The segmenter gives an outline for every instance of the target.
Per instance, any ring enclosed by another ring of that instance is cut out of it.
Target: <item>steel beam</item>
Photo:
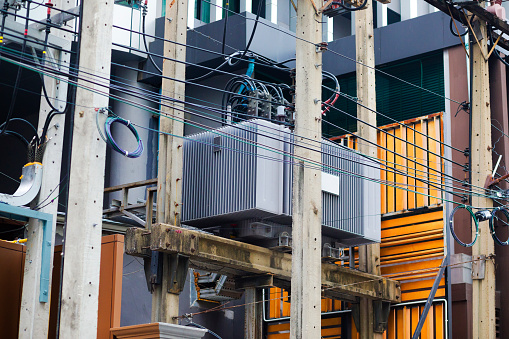
[[[142,228],[131,228],[127,230],[125,244],[126,253],[134,256],[149,257],[152,250],[167,253],[179,253],[189,257],[191,266],[227,275],[233,278],[256,274],[258,275],[269,274],[274,275],[274,284],[278,281],[289,284],[291,280],[291,254],[252,245],[193,230],[162,224],[154,224],[150,232]],[[358,271],[333,264],[322,263],[321,283],[323,296],[352,300],[356,297],[366,297],[370,299],[383,300],[394,302],[401,302],[401,292],[398,282],[375,275]]]

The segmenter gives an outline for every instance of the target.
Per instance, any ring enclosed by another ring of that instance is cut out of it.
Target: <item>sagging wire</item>
[[[487,25],[488,33],[489,38],[492,46],[493,46],[493,52],[502,63],[507,67],[509,67],[509,63],[503,58],[501,57],[499,51],[494,47],[496,47],[495,43],[493,39],[493,27],[492,29],[491,25]],[[500,36],[503,34],[500,34],[499,38],[500,40]]]
[[[421,181],[421,180],[420,179],[420,181]],[[440,199],[440,198],[439,197],[439,199]]]
[[[142,38],[146,51],[148,52],[149,50],[146,38],[147,34],[145,33],[146,29],[146,16],[148,12],[148,0],[144,0],[146,1],[142,7]],[[147,52],[147,56],[149,60],[155,68],[159,73],[163,73],[162,69],[158,66],[154,60],[152,55],[148,53]]]
[[[96,108],[96,123],[99,134],[102,139],[110,148],[126,157],[131,158],[136,158],[140,157],[143,152],[143,143],[136,129],[133,124],[130,120],[126,120],[120,117],[114,113],[110,110],[105,108]],[[111,130],[111,126],[115,123],[120,124],[125,126],[129,129],[136,139],[137,146],[136,150],[130,152],[121,148],[114,139]],[[106,115],[104,124],[102,129],[99,122],[99,115],[101,114]]]
[[[11,101],[8,109],[7,116],[5,123],[3,124],[3,128],[0,128],[0,137],[8,131],[8,127],[12,117],[20,84],[22,69],[21,65],[18,65],[18,68],[15,82],[13,92],[11,96]],[[21,51],[21,55],[25,54],[27,42],[28,28],[28,22],[29,24],[28,18],[25,21],[24,33],[24,37]],[[5,24],[6,12],[3,12],[4,16],[2,20],[2,35],[4,34],[5,28]],[[26,16],[28,17],[30,12],[30,7],[31,1],[27,0],[26,11]],[[8,7],[7,1],[4,1],[4,10],[7,3],[7,11],[9,6]],[[3,37],[2,42],[3,44]]]
[[[327,113],[336,102],[338,100],[340,93],[340,87],[339,82],[335,76],[331,73],[327,71],[322,71],[322,75],[330,79],[334,82],[335,86],[335,87],[332,91],[333,93],[331,97],[324,102],[322,104],[322,115],[326,115]]]
[[[438,198],[438,199],[443,200],[442,198]],[[8,60],[8,59],[7,58],[7,60]],[[419,192],[419,194],[420,194],[420,193]]]
[[[191,316],[184,318],[189,322],[184,326],[190,326],[198,328],[207,330],[207,334],[208,333],[215,337],[219,339],[223,339],[220,336],[211,330],[203,326],[193,322],[192,317],[193,316]]]
[[[464,104],[429,90],[417,85],[411,83],[378,69],[374,68],[374,70],[391,77],[401,81],[407,84],[441,97],[459,104]],[[195,49],[215,54],[221,54],[221,53],[208,50],[204,49],[198,47],[185,44],[181,44],[173,41],[158,37],[154,36],[146,35],[154,38],[180,45],[186,46]],[[442,145],[446,146],[462,153],[466,151],[455,148],[450,145],[446,144],[441,141],[435,140],[438,142]],[[296,59],[290,59],[277,64],[270,62],[269,63],[271,66],[280,68],[277,66],[294,60]],[[332,51],[332,52],[353,61],[365,66],[370,67],[353,59]],[[196,30],[194,31],[198,33],[219,43],[220,42]],[[353,98],[349,98],[350,100],[354,101],[359,105],[363,105]],[[125,30],[129,31],[130,30],[117,26],[113,26],[116,28]],[[203,77],[207,76],[215,70],[212,70]],[[221,8],[223,7],[210,3],[215,6]],[[149,72],[141,71],[147,74],[152,74]],[[393,119],[390,119],[396,122],[401,124],[401,123]],[[371,110],[378,114],[382,114],[373,110]],[[127,46],[121,46],[125,48],[130,48]],[[234,58],[235,53],[230,56]],[[342,92],[338,94],[345,96]],[[230,74],[227,72],[223,72],[221,73]],[[259,56],[257,56],[259,60],[261,60]],[[218,69],[222,66],[220,66],[215,69]],[[228,46],[232,49],[234,47]],[[434,140],[436,139],[432,138],[429,139]],[[126,66],[120,65],[118,65],[124,67]],[[463,165],[457,165],[463,167]],[[249,17],[245,19],[250,19]],[[175,59],[171,61],[176,61]],[[196,78],[192,80],[197,80]],[[199,83],[195,85],[200,85]],[[417,133],[422,133],[421,131]]]
[[[440,199],[440,198],[439,197],[439,199]]]

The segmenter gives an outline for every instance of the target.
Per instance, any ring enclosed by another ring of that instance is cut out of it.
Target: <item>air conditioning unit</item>
[[[291,231],[293,164],[293,135],[287,127],[264,120],[257,119],[189,136],[184,141],[184,163],[182,223],[196,227],[222,230],[222,234],[228,236],[228,230],[233,230],[232,235],[249,239],[275,239]],[[322,235],[344,247],[376,242],[380,242],[380,186],[378,182],[380,171],[378,163],[353,150],[324,139],[321,146],[322,158]]]

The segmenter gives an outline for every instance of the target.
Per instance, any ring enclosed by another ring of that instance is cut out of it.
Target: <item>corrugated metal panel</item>
[[[382,221],[382,242],[380,246],[382,276],[401,281],[402,301],[421,300],[427,298],[442,261],[444,253],[443,222],[443,213],[440,209],[434,212]],[[436,298],[442,297],[446,294],[444,288],[445,282],[443,278],[436,294]]]
[[[419,304],[401,305],[394,305],[391,310],[388,323],[388,329],[383,335],[385,339],[410,339],[415,329],[424,306],[424,302]],[[445,318],[446,314],[445,303],[437,299],[433,304],[429,311],[420,335],[420,339],[441,339],[445,338],[446,324]],[[351,333],[348,339],[359,339],[359,334],[353,321],[347,321],[351,317],[347,314],[346,317],[339,316],[322,319],[322,338],[342,338],[346,339],[349,331]],[[290,339],[290,322],[287,320],[267,325],[267,339]],[[344,329],[349,325],[350,331]]]
[[[389,319],[388,328],[385,334],[385,339],[407,339],[411,338],[419,320],[420,315],[422,312],[424,304],[419,305],[395,306],[391,311]],[[442,302],[436,302],[430,309],[420,335],[419,339],[443,339],[445,336],[445,304]]]
[[[401,122],[404,126],[397,124],[393,124],[381,127],[385,132],[378,131],[378,157],[383,165],[380,175],[381,180],[386,180],[389,185],[381,185],[381,214],[407,211],[424,207],[441,206],[442,191],[435,189],[433,185],[440,187],[444,183],[441,174],[444,170],[444,162],[439,156],[443,156],[443,145],[438,142],[443,140],[442,112]],[[331,139],[345,146],[357,149],[357,137],[352,135],[339,136]]]
[[[257,218],[275,222],[285,225],[291,225],[292,173],[292,162],[284,154],[293,154],[293,137],[285,127],[262,120],[252,120],[237,125],[224,127],[215,131],[197,134],[189,137],[184,143],[183,207],[182,222],[197,227],[213,226]],[[380,219],[376,217],[380,210],[379,191],[380,187],[378,183],[363,179],[367,177],[377,180],[380,174],[380,168],[377,163],[355,152],[324,139],[321,150],[322,154],[323,171],[339,178],[339,196],[322,191],[322,214],[323,234],[336,239],[346,246],[375,242],[379,242]]]

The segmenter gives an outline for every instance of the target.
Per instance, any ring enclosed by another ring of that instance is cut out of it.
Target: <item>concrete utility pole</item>
[[[19,338],[32,338],[38,336],[46,338],[48,334],[49,324],[50,302],[39,302],[40,287],[41,263],[42,248],[49,245],[43,243],[43,229],[39,220],[31,219],[27,227],[28,241],[26,247],[25,267],[20,315]],[[60,177],[65,120],[65,114],[55,115],[47,136],[52,139],[47,142],[43,159],[43,178],[39,196],[35,201],[35,205],[42,203],[41,211],[53,215],[52,231],[50,251],[51,255],[50,265],[54,264],[53,260],[58,202],[58,198],[51,203],[52,199],[58,196]],[[52,98],[61,99],[60,103],[54,99],[52,104],[61,111],[64,111],[68,85],[64,80],[60,81],[49,77],[45,77],[48,95]],[[38,134],[41,135],[45,121],[51,109],[44,97],[41,97]],[[70,54],[65,52],[59,52],[55,48],[54,52],[57,60],[63,65],[69,66]],[[54,35],[69,40],[68,46],[70,49],[70,34],[55,29]],[[60,1],[55,3],[55,7],[61,9],[67,9],[71,8],[66,2]],[[46,291],[47,298],[51,301],[51,288]],[[51,277],[50,273],[48,286],[51,287]],[[51,198],[43,202],[51,193]]]
[[[487,177],[492,171],[491,134],[491,120],[489,74],[489,67],[488,62],[484,57],[488,55],[487,40],[487,30],[485,21],[479,20],[481,33],[484,38],[477,43],[474,37],[470,39],[472,66],[472,100],[471,115],[472,122],[471,139],[471,162],[472,166],[471,171],[472,185],[483,187]],[[495,339],[495,271],[494,260],[486,259],[485,264],[484,279],[478,279],[474,275],[472,304],[473,316],[473,338]],[[495,253],[493,240],[490,233],[488,222],[479,222],[479,239],[472,248],[473,263],[473,269],[484,262],[479,256],[489,256]],[[472,205],[491,209],[493,205],[492,199],[472,196]],[[473,237],[475,237],[475,227],[472,227]],[[484,3],[479,4],[484,7]]]
[[[321,170],[304,166],[305,162],[298,158],[304,158],[308,161],[321,163],[321,154],[320,149],[322,132],[321,127],[322,122],[321,103],[322,57],[319,49],[308,41],[319,44],[322,38],[322,15],[316,14],[312,0],[299,0],[298,4],[296,36],[296,96],[295,147],[294,154],[296,158],[294,168],[293,194],[292,253],[291,302],[290,338],[321,338],[321,222],[322,213],[321,198]],[[300,143],[314,143],[314,151],[299,146]]]
[[[356,32],[356,59],[358,62],[356,66],[357,92],[357,96],[361,104],[375,111],[376,109],[375,69],[373,13],[372,8],[373,4],[373,0],[368,0],[365,9],[355,12]],[[359,247],[359,266],[360,270],[373,274],[380,275],[380,246],[378,243]],[[361,338],[382,338],[383,334],[378,333],[374,333],[374,322],[373,301],[366,298],[361,298],[360,303],[360,328],[359,330]],[[358,149],[361,153],[377,158],[377,150],[376,146],[377,140],[377,130],[359,121],[357,124],[357,132],[360,137],[375,144],[360,141]],[[377,123],[376,114],[368,109],[361,106],[357,106],[357,115],[360,120],[372,125],[376,126]]]
[[[160,133],[159,142],[158,173],[157,204],[157,222],[180,226],[181,215],[183,160],[183,139]],[[152,296],[152,322],[178,323],[173,317],[179,315],[179,292],[174,290],[171,294],[168,290],[170,282],[170,270],[176,270],[175,264],[170,268],[170,255],[164,253],[162,263],[163,267],[162,284],[155,286]],[[166,1],[165,27],[164,38],[181,44],[186,44],[187,28],[187,0],[179,0],[175,1]],[[183,137],[184,127],[184,112],[163,105],[176,106],[183,109],[184,105],[178,104],[162,99],[162,105],[161,113],[171,117],[160,116],[160,131]],[[185,85],[184,83],[162,78],[162,95],[184,101]],[[163,60],[163,76],[173,78],[185,80],[185,63]],[[163,56],[181,61],[186,61],[186,47],[165,41],[164,46]]]
[[[105,91],[104,87],[80,79],[77,86],[86,86],[91,89],[77,88],[76,96],[69,187],[68,210],[66,222],[66,231],[61,303],[60,338],[88,339],[97,337],[98,303],[101,247],[104,179],[106,145],[101,139],[96,126],[96,108],[108,107],[109,97],[92,92],[94,90]],[[87,0],[82,2],[82,14],[79,67],[95,74],[110,74],[113,12],[114,1]],[[109,85],[109,81],[102,80],[102,84]]]

